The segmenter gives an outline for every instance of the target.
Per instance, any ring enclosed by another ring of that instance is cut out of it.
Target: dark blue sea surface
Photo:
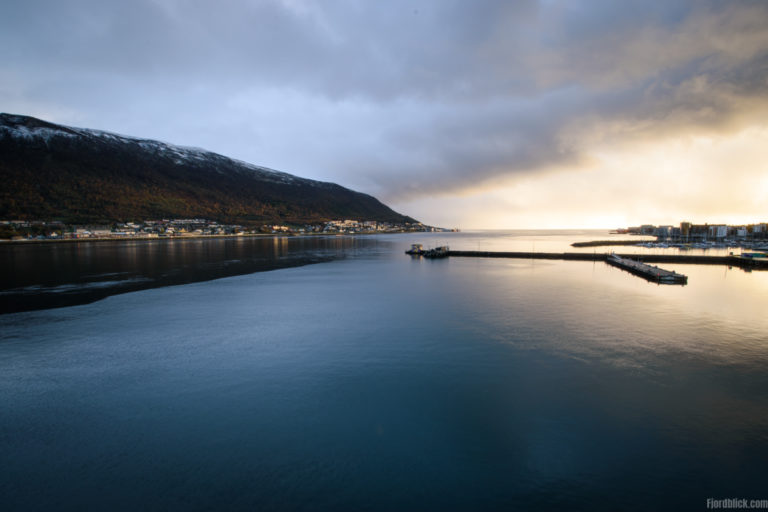
[[[510,250],[535,244],[536,250],[565,249],[570,242],[599,235],[573,232],[381,235],[346,239],[335,256],[323,248],[320,263],[119,294],[84,305],[0,315],[0,510],[705,510],[707,498],[768,499],[768,272],[746,272],[715,266],[674,266],[690,277],[688,286],[657,286],[600,262],[452,258],[429,261],[403,255],[410,243],[448,244],[457,249]],[[285,249],[296,261],[318,256],[317,248],[298,245]]]

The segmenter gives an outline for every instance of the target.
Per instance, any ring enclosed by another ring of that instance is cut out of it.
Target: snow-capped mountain
[[[396,213],[371,196],[350,190],[335,184],[301,178],[290,174],[232,159],[209,151],[102,131],[58,125],[27,116],[0,113],[0,176],[4,184],[0,192],[0,219],[30,218],[74,221],[137,220],[162,217],[202,217],[231,222],[309,222],[341,218],[398,222],[413,222],[410,218]]]

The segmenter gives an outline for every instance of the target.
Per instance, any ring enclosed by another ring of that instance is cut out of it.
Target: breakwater
[[[647,263],[671,263],[705,265],[723,265],[748,269],[768,269],[768,262],[735,256],[716,256],[694,255],[660,254],[639,255],[635,254],[617,254],[621,258],[630,259]],[[447,255],[451,257],[477,257],[500,258],[559,260],[584,261],[606,261],[611,254],[605,253],[554,253],[532,252],[503,252],[481,251],[456,251],[450,250]]]
[[[647,241],[648,240],[598,240],[594,241],[580,242],[575,242],[570,245],[573,247],[591,247],[614,246],[634,246]]]

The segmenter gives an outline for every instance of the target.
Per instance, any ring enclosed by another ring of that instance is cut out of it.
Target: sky
[[[376,2],[347,0],[130,0],[4,0],[0,5],[0,111],[33,116],[61,124],[98,129],[201,148],[307,178],[334,182],[375,196],[394,209],[431,225],[465,228],[612,228],[643,224],[676,224],[681,221],[738,223],[768,222],[768,1],[595,0],[591,1],[421,0]]]

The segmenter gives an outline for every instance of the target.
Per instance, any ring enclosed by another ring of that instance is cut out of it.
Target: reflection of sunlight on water
[[[425,234],[426,239],[432,238],[437,242],[432,245],[450,245],[453,250],[532,252],[553,252],[608,253],[613,251],[626,254],[651,255],[667,254],[678,255],[693,255],[726,256],[733,252],[738,255],[742,250],[738,248],[710,248],[706,249],[669,247],[665,248],[655,247],[645,247],[637,244],[656,241],[656,237],[650,236],[621,235],[613,234],[606,230],[550,230],[546,231],[528,230],[479,230],[463,232],[459,235],[437,233]],[[629,245],[586,247],[571,247],[573,242],[629,240]]]
[[[731,269],[721,266],[680,265],[681,271],[689,276],[689,285],[683,291],[679,306],[689,313],[702,312],[719,321],[729,323],[736,328],[742,326],[750,328],[768,328],[765,306],[768,301],[768,272],[764,271],[746,272],[738,268]]]
[[[676,270],[689,275],[689,285],[682,287],[650,283],[602,263],[511,260],[454,259],[450,262],[463,282],[458,286],[465,298],[462,302],[479,321],[473,325],[489,339],[511,344],[520,349],[551,351],[584,361],[600,361],[619,367],[652,373],[671,355],[716,360],[722,363],[751,365],[755,359],[765,360],[768,323],[764,310],[768,293],[768,273],[751,273],[714,266],[679,265]]]
[[[507,231],[473,231],[463,232],[458,236],[438,233],[428,234],[427,238],[433,238],[441,241],[432,245],[448,245],[455,250],[498,251],[543,252],[555,252],[578,251],[569,244],[579,241],[604,240],[610,236],[606,230],[553,230],[544,232],[524,230],[511,230]],[[594,251],[590,247],[589,252]],[[597,249],[602,252],[602,248]]]

